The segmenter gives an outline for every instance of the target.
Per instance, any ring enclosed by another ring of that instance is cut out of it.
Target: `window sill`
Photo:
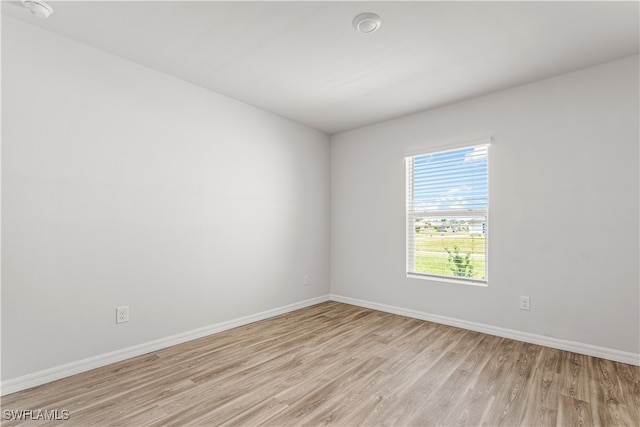
[[[408,278],[426,280],[442,282],[456,284],[460,284],[473,286],[480,287],[488,287],[488,282],[485,280],[472,280],[458,279],[451,277],[439,276],[435,275],[412,273],[407,273],[406,276]]]

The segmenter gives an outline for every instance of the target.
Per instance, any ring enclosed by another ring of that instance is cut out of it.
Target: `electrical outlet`
[[[127,306],[123,306],[121,307],[117,307],[116,310],[116,324],[123,323],[125,323],[129,321],[129,307]]]
[[[520,310],[523,310],[530,311],[530,298],[527,296],[520,296]]]
[[[309,277],[308,275],[304,275],[303,278],[303,285],[305,286],[309,286]]]

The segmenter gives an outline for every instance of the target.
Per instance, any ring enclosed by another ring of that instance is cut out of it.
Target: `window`
[[[488,175],[488,142],[481,145],[406,157],[407,189],[406,193],[407,235],[407,274],[411,276],[439,277],[486,285],[487,279]]]

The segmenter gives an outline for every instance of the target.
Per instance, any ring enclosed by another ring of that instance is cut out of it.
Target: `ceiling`
[[[297,2],[129,1],[47,1],[56,11],[47,21],[32,17],[17,1],[2,1],[3,13],[203,87],[302,123],[330,134],[348,130],[639,53],[639,2],[429,2],[301,1]],[[375,33],[367,35],[356,32],[350,22],[361,12],[374,12],[382,17],[382,27]]]

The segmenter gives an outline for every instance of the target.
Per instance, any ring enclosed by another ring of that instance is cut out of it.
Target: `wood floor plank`
[[[558,404],[558,418],[564,421],[565,425],[578,427],[600,425],[599,423],[595,423],[591,406],[589,403],[578,399],[566,396],[560,396]]]
[[[450,347],[454,343],[446,338],[456,330],[445,327],[439,327],[435,330],[442,332],[437,339],[427,344],[416,354],[412,356],[408,363],[404,363],[401,370],[382,381],[379,386],[375,387],[370,397],[359,410],[351,411],[353,415],[345,420],[345,425],[365,425],[378,423],[384,418],[393,417],[394,413],[406,411],[408,401],[402,402],[401,399],[405,396],[412,400],[420,397],[408,390],[425,375],[429,369],[438,363],[446,354],[447,347],[441,346],[446,342]]]
[[[3,411],[68,410],[70,420],[19,420],[2,418],[2,426],[30,425],[45,426],[258,426],[317,425],[488,426],[640,426],[640,367],[628,365],[339,303],[328,302],[181,344],[3,397],[1,403]]]

